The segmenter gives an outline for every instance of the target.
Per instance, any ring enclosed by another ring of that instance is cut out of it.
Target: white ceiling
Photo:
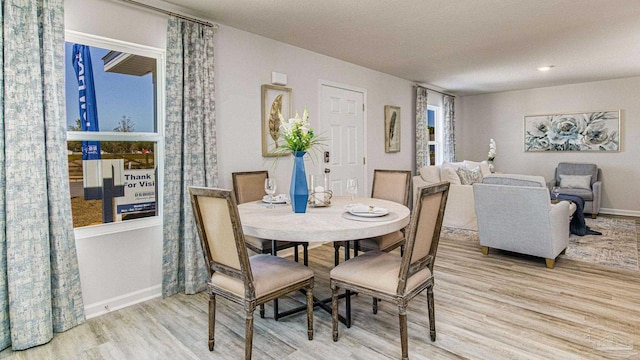
[[[170,0],[165,3],[181,6],[184,13],[250,32],[419,83],[431,84],[458,95],[468,95],[628,77],[640,75],[640,0]],[[535,68],[550,64],[555,66],[550,72],[539,72]]]

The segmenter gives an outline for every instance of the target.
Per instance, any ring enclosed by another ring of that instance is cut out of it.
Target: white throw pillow
[[[488,162],[486,160],[479,162],[464,160],[465,167],[468,169],[474,169],[477,167],[479,167],[483,176],[488,176],[486,175],[492,174],[491,173]]]
[[[440,170],[438,167],[434,166],[424,166],[419,169],[419,173],[421,177],[425,182],[432,183],[437,183],[441,181]]]
[[[451,183],[453,185],[461,185],[461,181],[460,178],[457,174],[453,167],[443,167],[441,170],[440,177],[441,175],[441,181],[447,181]]]
[[[464,163],[465,162],[455,162],[451,163],[446,161],[444,161],[441,166],[443,169],[446,168],[451,168],[455,171],[457,168],[462,167],[466,167]]]
[[[584,189],[591,190],[591,175],[566,175],[560,174],[560,188],[571,188]]]

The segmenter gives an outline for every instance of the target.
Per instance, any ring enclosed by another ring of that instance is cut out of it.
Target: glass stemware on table
[[[264,189],[268,196],[269,194],[269,199],[268,204],[269,202],[268,208],[273,208],[275,207],[273,203],[274,201],[274,196],[273,196],[276,191],[276,186],[277,188],[276,182],[274,178],[267,178],[266,180],[265,178]]]
[[[346,190],[349,195],[350,193],[350,198],[352,202],[357,194],[358,188],[358,183],[357,178],[348,178],[346,182]]]

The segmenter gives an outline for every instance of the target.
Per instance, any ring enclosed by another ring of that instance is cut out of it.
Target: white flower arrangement
[[[496,154],[496,144],[494,140],[495,139],[490,139],[489,149],[488,156],[488,161],[492,162],[495,158]]]
[[[305,108],[302,117],[296,112],[296,116],[285,121],[281,113],[279,112],[280,125],[282,132],[282,136],[286,143],[278,148],[278,152],[285,152],[289,151],[293,152],[298,151],[307,151],[311,149],[315,146],[322,146],[322,139],[316,136],[308,121],[309,116],[306,106]]]

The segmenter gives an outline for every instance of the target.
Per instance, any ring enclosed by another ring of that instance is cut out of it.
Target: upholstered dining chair
[[[260,171],[234,172],[232,174],[233,190],[238,204],[253,201],[258,201],[262,199],[265,194],[264,187],[264,182],[269,176],[268,171],[262,170]],[[277,255],[278,251],[290,248],[294,248],[294,261],[298,262],[299,258],[298,251],[299,245],[303,245],[303,262],[305,266],[308,265],[308,243],[277,241],[275,248],[271,247],[273,242],[269,239],[263,239],[245,235],[246,246],[254,252],[260,254],[268,254]],[[274,310],[274,319],[277,321],[280,317],[278,309],[278,301],[275,299],[273,304]],[[264,307],[262,306],[260,311],[261,317],[264,317]]]
[[[307,316],[307,331],[309,340],[313,340],[313,298],[314,274],[312,270],[305,266],[284,258],[266,254],[259,254],[249,258],[235,198],[230,190],[196,187],[190,187],[189,191],[197,227],[210,278],[208,285],[209,299],[209,350],[213,352],[215,341],[215,326],[216,296],[220,296],[233,302],[243,305],[246,314],[245,327],[245,359],[251,359],[253,332],[253,312],[257,306],[299,290],[306,290]]]
[[[393,201],[408,206],[410,194],[411,178],[411,171],[399,170],[389,170],[375,169],[374,172],[371,197],[386,200]],[[400,247],[402,248],[405,242],[405,234],[404,229],[378,237],[359,240],[358,245],[354,250],[356,255],[359,250],[367,251],[374,250],[380,250],[388,252]],[[344,246],[343,242],[334,242],[334,262],[336,266],[339,261],[338,251],[340,246]]]
[[[232,173],[233,188],[238,204],[253,201],[258,201],[262,199],[265,194],[264,187],[264,182],[269,176],[267,171],[249,171],[247,172],[236,172]],[[249,236],[245,236],[248,248],[257,253],[267,253],[276,254],[277,251],[289,248],[294,248],[294,260],[298,263],[298,246],[303,245],[303,260],[305,265],[308,265],[308,243],[277,241],[275,249],[272,249],[272,244],[271,240],[265,239],[261,239]]]
[[[434,281],[433,270],[449,188],[449,182],[443,182],[420,188],[417,202],[412,214],[404,254],[400,256],[379,250],[373,250],[348,260],[333,268],[330,273],[330,285],[332,292],[332,318],[333,340],[338,342],[338,291],[342,288],[385,300],[395,304],[399,310],[400,335],[402,354],[402,359],[408,359],[407,303],[423,291],[427,290],[427,297],[431,342],[436,340],[433,288]]]

